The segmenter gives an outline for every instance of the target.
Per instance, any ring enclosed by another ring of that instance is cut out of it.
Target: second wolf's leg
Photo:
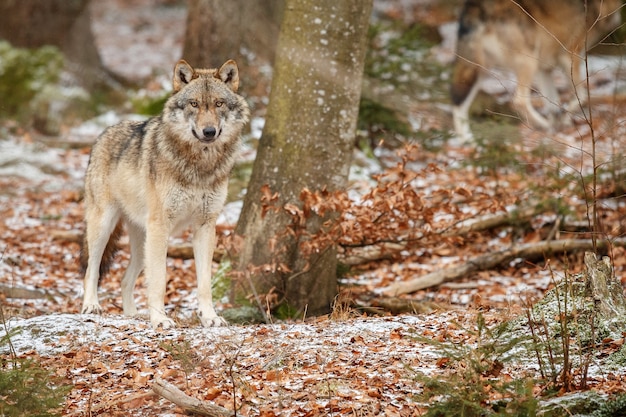
[[[551,126],[548,120],[544,117],[532,106],[531,97],[531,88],[534,77],[537,70],[537,63],[525,56],[525,59],[517,61],[517,84],[513,99],[513,105],[523,122],[529,123],[533,126],[545,130],[550,130]]]
[[[206,223],[202,225],[194,232],[193,241],[193,247],[197,277],[198,287],[198,298],[199,310],[198,314],[204,327],[222,326],[227,324],[225,320],[217,315],[213,306],[212,293],[211,270],[212,261],[216,240],[215,228],[216,218],[212,217]]]
[[[123,311],[126,316],[133,316],[137,315],[137,309],[135,304],[133,291],[135,286],[136,279],[144,268],[144,262],[145,250],[144,246],[145,238],[145,230],[138,226],[129,222],[127,226],[129,236],[130,250],[130,262],[121,282]]]
[[[471,105],[480,89],[480,79],[478,79],[472,86],[466,98],[458,105],[454,105],[452,109],[453,121],[455,132],[458,138],[466,142],[472,141],[473,137],[469,122],[469,112]]]
[[[546,69],[540,69],[536,76],[536,82],[539,93],[543,100],[546,112],[549,113],[558,113],[560,110],[560,99],[550,70]]]
[[[107,207],[103,209],[89,206],[86,212],[86,239],[85,243],[88,254],[87,268],[84,278],[84,293],[81,313],[86,314],[99,314],[103,311],[99,303],[97,293],[100,271],[100,266],[106,246],[119,219],[119,214],[117,210],[111,207]]]
[[[166,316],[165,312],[164,303],[167,282],[166,269],[167,248],[170,228],[166,225],[166,220],[162,218],[166,215],[163,213],[158,213],[154,219],[152,214],[147,223],[145,239],[145,274],[147,293],[147,300],[150,319],[152,325],[155,329],[160,326],[164,329],[175,327],[174,321]]]

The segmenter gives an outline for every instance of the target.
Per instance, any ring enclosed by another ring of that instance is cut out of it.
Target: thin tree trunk
[[[314,214],[304,214],[295,234],[290,232],[293,218],[285,208],[301,207],[299,196],[303,190],[336,190],[346,187],[354,141],[365,53],[365,45],[372,0],[287,0],[279,39],[270,99],[265,125],[236,233],[245,238],[237,269],[242,277],[233,297],[274,293],[279,304],[286,305],[296,314],[322,314],[328,312],[337,293],[336,272],[336,247],[326,247],[307,255],[300,247],[309,234],[316,233],[330,214],[320,217]],[[263,199],[275,193],[277,198],[272,203],[278,210],[265,211]]]
[[[214,68],[229,59],[237,60],[243,77],[250,73],[247,63],[247,54],[258,56],[269,64],[273,63],[281,18],[285,0],[231,0],[227,1],[213,0],[189,0],[183,56],[193,66]]]

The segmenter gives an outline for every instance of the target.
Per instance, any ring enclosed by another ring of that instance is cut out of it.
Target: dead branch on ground
[[[498,265],[516,258],[530,259],[549,254],[587,250],[593,250],[594,244],[591,239],[574,239],[570,240],[545,241],[521,245],[496,252],[476,257],[460,265],[430,273],[408,281],[395,283],[381,290],[382,294],[386,296],[394,296],[411,293],[420,290],[465,277],[474,272],[491,269]],[[612,246],[626,247],[626,239],[611,241]],[[597,249],[603,249],[609,246],[609,242],[599,240],[596,243]]]
[[[209,403],[187,395],[181,390],[174,385],[158,378],[156,378],[153,384],[152,389],[155,393],[172,402],[183,409],[187,413],[193,413],[204,416],[215,417],[228,417],[235,416],[234,412],[225,408]]]

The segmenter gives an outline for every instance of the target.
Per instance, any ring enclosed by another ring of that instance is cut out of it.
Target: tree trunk
[[[0,2],[0,37],[8,41],[16,47],[35,48],[47,45],[52,45],[58,47],[64,55],[68,63],[68,68],[80,81],[83,86],[89,89],[110,83],[110,76],[105,70],[96,47],[95,41],[90,25],[89,0],[21,0]]]
[[[325,220],[331,215],[302,217],[303,223],[298,233],[288,233],[293,217],[287,212],[301,206],[299,198],[302,190],[334,190],[346,188],[355,134],[365,53],[365,45],[372,0],[287,0],[279,39],[270,99],[265,125],[237,229],[238,234],[245,237],[237,269],[243,277],[235,288],[234,297],[254,293],[258,295],[275,293],[279,304],[286,305],[292,313],[315,315],[328,312],[337,293],[335,247],[321,248],[310,255],[303,253],[300,246],[310,234],[317,232]],[[276,193],[275,210],[264,210],[262,198],[267,200],[268,194]]]
[[[189,3],[183,56],[192,66],[214,68],[220,65],[229,59],[236,60],[243,75],[250,74],[246,57],[243,52],[254,54],[271,65],[273,61],[284,4],[284,0],[231,0],[227,1],[213,0],[190,0]]]

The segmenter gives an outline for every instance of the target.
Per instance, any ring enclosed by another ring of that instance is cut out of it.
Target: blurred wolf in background
[[[553,110],[558,110],[559,96],[551,76],[552,69],[559,68],[571,79],[571,86],[579,91],[566,108],[570,112],[578,107],[578,98],[585,101],[584,83],[581,84],[580,68],[585,50],[595,45],[605,35],[620,25],[621,0],[466,0],[462,9],[459,21],[456,57],[452,76],[451,97],[453,104],[453,120],[456,133],[460,138],[467,140],[472,138],[468,119],[470,106],[480,88],[481,77],[494,67],[513,71],[517,79],[517,85],[511,102],[523,122],[541,129],[550,129],[551,122],[536,110],[531,104],[531,87],[535,86],[542,97]]]
[[[121,283],[124,315],[137,315],[133,292],[136,279],[145,266],[147,297],[150,320],[153,327],[171,328],[175,323],[165,315],[164,302],[166,287],[166,258],[169,235],[189,225],[193,230],[193,248],[197,272],[199,317],[204,326],[217,326],[226,324],[214,311],[211,287],[211,265],[215,242],[215,224],[226,198],[228,177],[238,154],[241,130],[249,118],[248,104],[238,93],[239,75],[237,64],[230,59],[218,69],[195,69],[182,60],[175,65],[173,80],[173,94],[166,102],[162,114],[142,122],[125,121],[106,129],[97,140],[92,150],[85,180],[85,211],[86,231],[81,258],[85,271],[82,313],[102,313],[97,296],[98,278],[105,272],[114,252],[115,242],[121,234],[121,224],[125,223],[128,231],[131,254],[130,262]]]

